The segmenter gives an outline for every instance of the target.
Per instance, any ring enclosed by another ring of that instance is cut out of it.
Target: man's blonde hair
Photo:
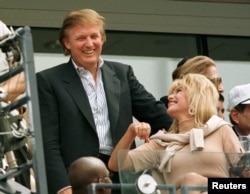
[[[65,56],[70,54],[70,51],[64,46],[63,39],[68,36],[67,35],[68,29],[69,29],[77,25],[81,25],[92,24],[96,25],[100,27],[100,31],[102,38],[102,39],[105,43],[106,39],[105,26],[105,18],[95,11],[91,9],[82,9],[80,10],[75,10],[68,13],[65,18],[63,22],[62,26],[60,30],[59,36],[59,40],[63,47]]]

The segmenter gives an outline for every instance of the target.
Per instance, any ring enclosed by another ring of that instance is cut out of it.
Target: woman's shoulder
[[[218,115],[214,115],[207,121],[206,126],[206,127],[209,131],[213,130],[212,131],[222,128],[222,129],[227,128],[232,128],[230,123],[229,123],[223,119],[217,116]]]
[[[225,137],[226,136],[227,137],[232,136],[236,136],[236,135],[231,125],[231,124],[228,123],[228,124],[221,125],[218,129],[219,134],[220,133]]]

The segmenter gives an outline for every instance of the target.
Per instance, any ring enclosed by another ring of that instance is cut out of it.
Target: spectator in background
[[[133,121],[133,117],[140,121],[148,122],[151,125],[153,134],[161,128],[169,129],[172,119],[167,115],[165,105],[159,101],[156,101],[155,97],[145,89],[143,85],[137,80],[135,75],[131,66],[111,61],[104,61],[101,57],[102,47],[106,40],[106,36],[104,27],[105,21],[104,17],[99,14],[95,11],[90,9],[82,9],[69,12],[63,22],[60,32],[60,39],[66,55],[70,56],[68,62],[46,70],[37,73],[37,79],[43,140],[48,189],[50,194],[60,193],[61,194],[71,193],[67,170],[71,163],[78,158],[84,156],[93,156],[101,159],[106,164],[115,145],[126,131],[128,126]],[[112,176],[112,182],[116,183],[120,181],[117,172]]]
[[[0,97],[1,105],[4,106],[17,100],[19,96],[25,93],[25,80],[24,71],[16,75],[11,77],[5,81],[0,84]],[[21,59],[21,54],[17,48],[13,47],[12,47],[10,53],[8,54],[12,56],[8,58],[5,52],[4,53],[0,47],[0,76],[12,70],[15,66],[20,65]],[[5,154],[10,170],[11,166],[15,167],[27,162],[28,158],[30,161],[31,157],[30,143],[27,138],[28,147],[25,145],[19,149],[14,150],[14,156],[11,150]],[[31,188],[30,181],[30,174],[29,170],[24,170],[23,173],[15,177],[15,180],[20,183],[27,188]],[[3,40],[9,36],[12,32],[7,26],[7,25],[0,21],[0,40]],[[23,105],[16,110],[14,110],[16,115],[20,114],[26,119],[27,117],[26,113],[26,109]],[[26,120],[25,124],[29,122]]]
[[[225,112],[224,103],[224,97],[220,92],[219,95],[219,99],[217,107],[218,116],[224,119],[225,119],[224,112]]]
[[[245,84],[243,85],[239,85],[232,88],[229,93],[228,98],[228,103],[229,119],[233,126],[233,129],[237,135],[238,136],[250,136],[250,84]]]
[[[172,73],[172,79],[174,80],[180,78],[185,75],[189,73],[196,73],[201,74],[205,76],[214,84],[216,88],[219,93],[223,93],[224,92],[224,88],[222,84],[222,79],[216,67],[216,65],[214,61],[210,58],[206,56],[199,55],[191,58],[184,58],[178,63],[176,68]],[[159,99],[166,105],[167,105],[167,96],[164,96]],[[218,110],[222,109],[221,104],[223,107],[223,103],[218,102]],[[218,115],[220,115],[224,120],[224,115],[219,112],[218,111]],[[221,94],[220,96],[219,100],[220,102]]]
[[[222,84],[222,79],[216,67],[216,65],[214,61],[210,58],[206,56],[199,55],[192,58],[186,58],[180,61],[176,68],[172,73],[172,79],[174,80],[180,77],[189,73],[196,73],[201,74],[205,76],[214,84],[217,89],[217,90],[219,93],[223,93],[224,92],[224,88]]]
[[[112,183],[111,179],[110,178],[110,173],[103,161],[98,158],[94,157],[82,157],[72,162],[72,163],[69,168],[69,180],[72,187],[72,190],[73,194],[88,194],[88,186],[92,183]],[[111,193],[111,189],[107,189],[101,188],[100,189],[96,189],[96,194],[109,194]]]
[[[0,93],[4,93],[7,95],[0,95],[1,100],[7,102],[9,101],[12,102],[16,100],[18,96],[19,96],[25,92],[25,83],[24,72],[22,72],[14,76],[2,83],[0,83]],[[12,65],[8,63],[16,63],[20,61],[8,61],[7,58],[6,54],[2,52],[1,47],[0,49],[0,75],[2,75],[10,70],[10,65]],[[7,26],[1,21],[0,22],[0,40],[1,40],[7,37],[11,32]]]
[[[181,190],[181,186],[191,185],[196,186],[207,186],[208,182],[208,177],[230,177],[228,166],[237,163],[239,158],[227,157],[226,153],[242,153],[243,149],[237,137],[231,128],[229,123],[218,117],[216,107],[218,100],[218,92],[211,82],[205,76],[198,74],[186,74],[182,78],[174,80],[170,87],[168,98],[168,106],[167,113],[174,119],[170,131],[161,130],[149,138],[150,130],[150,126],[146,123],[132,123],[113,151],[109,161],[109,168],[114,171],[118,169],[117,155],[119,150],[125,149],[129,149],[133,141],[136,136],[146,140],[148,142],[132,150],[129,150],[127,155],[123,156],[124,157],[120,164],[122,170],[130,169],[134,172],[142,171],[147,169],[151,169],[155,172],[153,177],[161,184],[170,184],[175,185],[179,194]],[[212,153],[215,153],[216,157],[211,157]],[[192,178],[187,179],[187,177],[196,177]]]

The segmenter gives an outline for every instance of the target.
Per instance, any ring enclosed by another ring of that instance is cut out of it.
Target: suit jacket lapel
[[[120,85],[120,81],[116,74],[108,65],[104,64],[102,68],[102,72],[104,87],[106,95],[107,104],[108,108],[110,123],[111,124],[110,127],[111,131],[114,132],[118,120],[119,106],[119,102],[121,90]]]
[[[65,72],[62,78],[65,84],[65,88],[72,97],[77,105],[92,127],[92,128],[96,130],[91,108],[89,103],[87,95],[84,89],[83,88],[81,81],[72,63],[70,62],[69,62],[66,67]]]

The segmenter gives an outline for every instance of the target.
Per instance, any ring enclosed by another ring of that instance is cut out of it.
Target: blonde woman
[[[235,134],[228,123],[221,118],[217,116],[217,110],[218,92],[212,83],[205,76],[198,74],[187,74],[180,79],[176,79],[170,87],[168,98],[168,113],[174,120],[169,132],[162,130],[149,138],[150,130],[150,126],[146,123],[134,123],[129,126],[127,131],[114,149],[109,162],[109,168],[114,171],[118,171],[117,158],[118,151],[122,149],[129,149],[133,141],[136,136],[146,140],[146,143],[134,149],[129,151],[122,163],[122,169],[131,169],[136,172],[148,169],[154,169],[154,177],[158,183],[167,184],[174,184],[177,188],[177,193],[179,193],[182,185],[192,185],[207,186],[207,177],[229,177],[229,171],[230,165],[236,163],[236,157],[227,157],[227,155],[220,153],[243,153],[242,148]],[[198,179],[191,179],[186,177],[198,177]],[[193,191],[193,193],[200,193],[200,191]]]

